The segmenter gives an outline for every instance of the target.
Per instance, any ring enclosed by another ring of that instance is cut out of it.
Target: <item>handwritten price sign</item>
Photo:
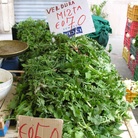
[[[67,2],[57,6],[46,9],[46,13],[48,21],[50,27],[50,31],[56,33],[54,34],[62,33],[67,35],[70,37],[75,36],[73,35],[78,36],[86,34],[93,32],[95,32],[95,30],[92,18],[91,19],[91,14],[89,9],[88,4],[86,0],[75,0],[73,1]]]
[[[19,115],[18,118],[19,125],[18,130],[18,138],[62,138],[62,134],[63,120],[59,119],[55,119],[37,118],[31,117]]]

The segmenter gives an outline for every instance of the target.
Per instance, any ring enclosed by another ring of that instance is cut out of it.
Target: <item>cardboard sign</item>
[[[78,36],[90,33],[95,32],[94,24],[92,19],[88,4],[86,0],[74,0],[67,2],[57,6],[46,9],[46,13],[50,29],[50,31],[55,33],[56,34],[60,33],[68,35],[70,37],[75,36],[73,35]]]
[[[19,115],[18,118],[18,138],[62,138],[62,134],[63,120],[59,119],[43,118],[37,118],[26,116]]]

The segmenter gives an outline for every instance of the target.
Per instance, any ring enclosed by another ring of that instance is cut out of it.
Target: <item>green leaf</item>
[[[87,79],[91,79],[91,72],[89,71],[85,73],[85,78]]]
[[[75,138],[84,138],[85,135],[84,134],[82,131],[76,131],[75,134]]]
[[[74,70],[74,75],[76,76],[80,75],[79,71],[78,70]]]
[[[113,115],[109,113],[108,114],[107,116],[110,120],[115,121],[115,119]]]

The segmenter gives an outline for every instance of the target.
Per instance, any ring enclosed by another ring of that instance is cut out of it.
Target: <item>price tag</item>
[[[56,34],[60,33],[68,35],[70,37],[74,36],[78,36],[90,33],[95,32],[95,29],[94,24],[92,19],[91,14],[87,1],[83,0],[73,0],[75,1],[70,1],[56,6],[48,9],[46,9],[46,14],[48,21],[50,29],[50,31],[55,33]]]
[[[38,118],[26,116],[19,115],[18,118],[18,138],[62,138],[62,134],[63,120],[59,119],[43,118]]]

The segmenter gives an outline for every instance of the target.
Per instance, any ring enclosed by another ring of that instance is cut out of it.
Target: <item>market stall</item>
[[[16,135],[15,130],[18,129],[18,135],[22,134],[26,135],[26,134],[35,136],[33,127],[30,127],[28,132],[19,131],[30,122],[26,118],[32,117],[33,119],[38,118],[42,120],[47,118],[58,119],[62,119],[63,121],[62,138],[81,138],[118,137],[120,136],[125,138],[128,137],[137,136],[136,128],[137,130],[137,124],[130,110],[131,105],[125,98],[126,94],[126,86],[112,63],[110,58],[108,55],[108,51],[95,40],[84,35],[94,31],[94,27],[91,16],[89,15],[84,0],[80,5],[80,0],[76,3],[73,1],[46,10],[52,23],[48,24],[43,20],[34,20],[30,18],[22,22],[18,23],[17,27],[18,39],[28,44],[28,48],[25,53],[20,55],[19,57],[23,73],[16,83],[15,93],[7,107],[7,111],[13,111],[5,117],[5,122],[1,121],[1,123],[5,124],[8,130],[5,136],[10,134],[12,132]],[[12,131],[6,123],[8,121],[12,120],[17,121]],[[21,115],[26,116],[23,121],[16,119]],[[71,16],[75,21],[70,24],[67,20]],[[87,23],[92,25],[90,31],[87,27]],[[51,132],[57,132],[55,138],[57,138],[58,132],[56,128]],[[1,103],[1,107],[5,104],[6,98]],[[54,21],[51,18],[50,14],[56,17]],[[18,126],[22,121],[24,124]],[[132,125],[130,120],[134,120],[133,123]],[[35,126],[34,124],[30,123],[30,125]],[[76,9],[72,9],[75,5]],[[72,14],[68,14],[69,10]],[[44,128],[40,131],[44,132]],[[40,125],[45,127],[45,124]],[[63,17],[67,18],[65,21]],[[62,12],[59,12],[61,8]],[[131,127],[135,125],[135,128]],[[51,135],[52,138],[53,133]]]

